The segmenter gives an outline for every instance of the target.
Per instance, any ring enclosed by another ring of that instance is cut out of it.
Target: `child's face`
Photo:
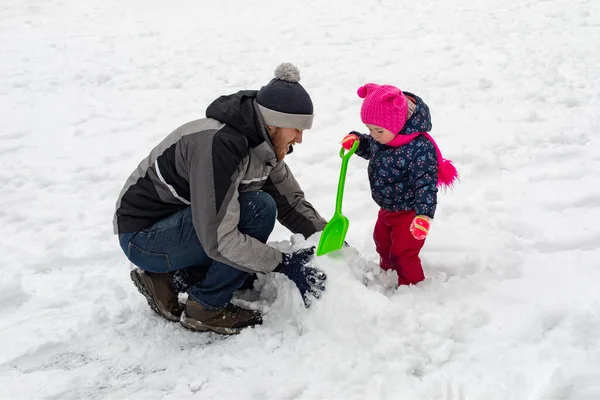
[[[395,136],[395,134],[388,130],[384,128],[375,125],[369,124],[365,124],[369,130],[370,135],[378,142],[382,144],[386,144],[393,140]]]

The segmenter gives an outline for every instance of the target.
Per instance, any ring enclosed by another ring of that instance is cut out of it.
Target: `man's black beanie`
[[[266,125],[287,128],[293,128],[302,130],[311,128],[314,116],[313,113],[313,105],[309,95],[299,82],[300,76],[298,69],[292,64],[288,63],[282,63],[275,69],[275,78],[270,81],[267,85],[262,87],[258,92],[256,100]]]

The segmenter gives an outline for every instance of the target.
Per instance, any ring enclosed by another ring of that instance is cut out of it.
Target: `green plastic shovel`
[[[343,247],[347,231],[349,227],[349,219],[343,215],[341,210],[348,162],[350,157],[354,154],[359,144],[357,140],[348,152],[344,155],[345,149],[341,148],[339,154],[342,159],[341,169],[337,193],[335,213],[323,230],[316,253],[317,256],[325,255],[330,252],[338,250]]]

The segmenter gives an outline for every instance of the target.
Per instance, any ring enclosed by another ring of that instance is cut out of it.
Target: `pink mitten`
[[[410,230],[414,238],[418,240],[423,240],[427,237],[430,225],[430,218],[423,215],[419,215],[415,217],[410,226]]]

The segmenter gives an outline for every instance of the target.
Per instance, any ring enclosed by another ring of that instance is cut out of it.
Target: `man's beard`
[[[293,147],[289,141],[286,141],[284,137],[279,132],[275,132],[272,136],[272,141],[275,151],[278,162],[279,161],[283,160],[286,154],[293,152]]]

